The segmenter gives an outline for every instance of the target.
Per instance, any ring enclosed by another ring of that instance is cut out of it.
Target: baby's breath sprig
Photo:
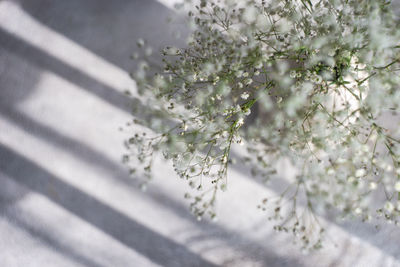
[[[236,144],[244,145],[248,151],[243,160],[251,166],[252,174],[267,183],[275,179],[288,186],[277,199],[268,198],[259,205],[260,209],[272,212],[270,219],[277,220],[275,230],[293,233],[304,249],[316,249],[322,247],[322,235],[324,228],[317,218],[330,211],[343,217],[358,217],[367,222],[377,216],[397,224],[400,213],[400,132],[398,113],[400,98],[400,32],[397,27],[399,20],[391,13],[390,4],[387,0],[307,0],[233,1],[229,0],[201,1],[196,5],[187,0],[183,6],[189,7],[188,22],[193,31],[184,48],[166,47],[161,53],[163,66],[156,68],[148,60],[138,63],[138,70],[131,75],[137,83],[138,91],[152,108],[146,111],[146,119],[135,121],[147,128],[145,133],[137,133],[127,141],[128,152],[124,159],[131,167],[131,172],[151,179],[153,157],[157,151],[171,161],[178,176],[185,180],[198,194],[187,193],[184,197],[191,200],[191,210],[199,219],[206,215],[216,218],[215,205],[218,191],[226,189],[229,178],[228,170],[233,161],[232,150]],[[277,167],[281,161],[290,161],[297,174],[295,179],[280,177]],[[139,40],[138,45],[143,49],[146,59],[152,54],[145,41]]]

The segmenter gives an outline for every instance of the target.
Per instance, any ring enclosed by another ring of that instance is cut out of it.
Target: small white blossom
[[[388,164],[385,169],[386,169],[387,172],[391,172],[393,170],[393,166],[389,164]],[[396,172],[397,174],[397,169]]]
[[[355,177],[351,176],[347,178],[347,181],[350,183],[352,183],[356,180]]]
[[[355,173],[355,176],[359,178],[365,176],[366,174],[366,170],[362,168],[358,169],[357,169]]]
[[[251,85],[253,82],[254,81],[250,78],[249,78],[244,81],[246,85]]]
[[[140,37],[137,41],[138,48],[139,47],[143,47],[145,45],[145,41],[141,38]]]
[[[242,117],[238,119],[236,125],[238,127],[242,126],[244,124],[244,120]]]
[[[358,215],[362,213],[362,209],[359,207],[358,207],[354,210],[355,214],[357,214]]]
[[[400,192],[400,181],[399,181],[395,183],[394,187],[395,191]]]
[[[250,96],[248,92],[245,92],[241,94],[241,98],[245,100],[248,99],[249,95]]]
[[[252,174],[266,180],[276,179],[275,174],[283,169],[280,162],[286,161],[292,164],[297,177],[304,184],[314,210],[321,213],[327,205],[337,207],[344,215],[362,215],[363,220],[369,217],[371,203],[384,207],[377,211],[388,222],[399,221],[400,204],[393,192],[400,192],[400,143],[396,141],[400,135],[397,125],[400,96],[398,88],[400,84],[398,53],[400,29],[387,8],[381,8],[376,1],[321,1],[312,5],[310,1],[304,1],[306,5],[299,5],[299,1],[259,0],[236,1],[232,0],[201,0],[197,9],[190,10],[190,28],[193,32],[188,39],[187,46],[169,47],[162,50],[162,73],[146,61],[152,51],[143,39],[138,41],[139,49],[146,60],[136,64],[137,68],[131,75],[135,80],[139,94],[147,97],[149,110],[134,110],[135,125],[143,126],[147,134],[137,133],[126,142],[129,152],[124,160],[138,172],[141,164],[143,171],[134,175],[151,180],[150,173],[154,155],[158,152],[171,161],[178,176],[188,181],[190,189],[200,188],[199,183],[212,190],[205,190],[199,195],[190,197],[192,213],[200,218],[205,215],[215,216],[215,193],[225,188],[229,177],[228,167],[234,163],[231,156],[231,143],[245,145],[246,161],[252,167]],[[271,209],[261,208],[272,212],[271,219],[276,220],[276,231],[293,231],[295,238],[301,238],[303,249],[320,248],[319,226],[311,220],[296,223],[294,218],[299,218],[300,207],[288,214],[277,201]],[[290,200],[298,199],[296,194]],[[383,190],[376,190],[381,185]]]
[[[389,201],[387,201],[384,206],[384,207],[389,213],[393,212],[394,208],[394,205]]]
[[[335,170],[333,168],[329,168],[327,171],[327,174],[330,175],[334,175],[335,174]]]
[[[243,20],[248,23],[252,23],[256,21],[257,17],[257,9],[253,6],[248,6],[244,11],[243,16]]]
[[[369,189],[371,190],[375,190],[377,187],[377,183],[373,182],[370,182],[369,185]]]

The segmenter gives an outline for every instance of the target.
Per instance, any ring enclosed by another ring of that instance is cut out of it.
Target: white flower
[[[141,38],[137,40],[137,43],[138,47],[143,47],[145,45],[145,41]]]
[[[248,99],[249,95],[250,96],[248,92],[245,92],[241,94],[241,98],[245,100]]]
[[[349,176],[351,177],[348,177],[347,181],[350,183],[352,183],[356,180],[355,179],[353,176]]]
[[[369,185],[369,189],[371,190],[375,190],[377,188],[377,184],[374,182],[370,182]]]
[[[397,192],[400,192],[400,181],[399,181],[395,183],[394,188]]]
[[[359,215],[360,214],[362,213],[362,209],[359,207],[357,207],[354,211],[355,213]]]
[[[335,170],[333,168],[329,168],[327,171],[327,174],[330,175],[334,175],[335,174]]]
[[[394,205],[390,202],[389,201],[385,203],[384,207],[389,213],[393,212],[394,208]]]
[[[237,120],[236,127],[239,127],[243,125],[244,123],[244,119],[242,118],[240,118]]]
[[[255,22],[257,18],[257,9],[253,6],[249,6],[245,8],[243,15],[243,19],[245,22],[250,24],[251,23]]]
[[[245,80],[245,84],[248,85],[252,84],[253,82],[254,81],[250,78],[249,78]]]
[[[243,73],[243,71],[242,70],[238,70],[235,74],[237,78],[238,78],[242,77]]]
[[[393,166],[389,164],[386,166],[386,171],[389,172],[391,172],[393,170]],[[397,169],[396,172],[397,174]]]
[[[358,169],[357,169],[355,173],[355,176],[359,178],[365,176],[366,174],[366,170],[362,168]]]

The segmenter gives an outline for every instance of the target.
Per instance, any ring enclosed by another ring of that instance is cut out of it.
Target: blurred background
[[[400,266],[400,231],[390,225],[378,229],[371,225],[354,222],[341,222],[320,218],[327,226],[328,237],[323,250],[306,255],[302,253],[289,235],[274,232],[266,214],[257,209],[257,205],[272,189],[266,188],[251,178],[247,169],[241,165],[230,170],[228,192],[220,194],[218,201],[218,222],[197,221],[190,213],[183,196],[187,189],[186,184],[176,177],[170,165],[160,160],[156,166],[156,178],[145,193],[138,190],[121,161],[124,152],[123,141],[130,133],[118,129],[131,119],[131,108],[146,109],[135,93],[135,85],[128,74],[135,66],[129,56],[137,50],[136,39],[145,38],[156,50],[167,44],[180,45],[174,34],[178,31],[188,33],[179,16],[173,9],[174,0],[0,0],[0,266],[87,266],[92,267],[121,266]],[[282,177],[290,175],[287,166],[281,165]],[[123,94],[128,89],[134,93],[131,99]],[[165,23],[168,17],[175,18],[171,24]]]

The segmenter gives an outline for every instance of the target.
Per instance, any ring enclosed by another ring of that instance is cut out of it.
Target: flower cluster
[[[163,66],[157,70],[144,59],[133,76],[140,92],[152,108],[146,111],[146,119],[134,121],[147,129],[142,133],[137,133],[126,142],[130,152],[124,157],[134,170],[151,179],[152,162],[156,151],[172,162],[178,176],[186,180],[196,193],[189,192],[184,196],[191,200],[191,209],[198,218],[208,215],[214,218],[217,191],[227,189],[228,165],[234,164],[231,151],[236,144],[244,145],[247,150],[244,160],[252,167],[252,174],[268,182],[274,179],[282,180],[277,174],[276,166],[282,160],[289,160],[296,170],[296,175],[279,197],[261,201],[259,208],[273,213],[269,218],[277,220],[275,230],[293,233],[302,243],[304,249],[321,247],[321,234],[325,231],[315,215],[331,210],[341,216],[355,216],[367,221],[377,215],[397,224],[400,213],[400,132],[399,121],[396,117],[400,101],[400,32],[397,28],[397,18],[390,12],[390,4],[385,0],[292,0],[202,1],[188,12],[189,25],[193,31],[184,48],[168,47],[163,50]],[[142,40],[138,44],[144,48],[144,55],[150,55],[150,50]],[[185,6],[192,4],[187,0]]]

